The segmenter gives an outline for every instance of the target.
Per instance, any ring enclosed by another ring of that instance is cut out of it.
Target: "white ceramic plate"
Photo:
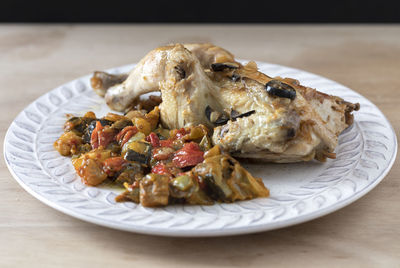
[[[147,208],[131,203],[117,203],[113,200],[117,194],[116,190],[84,186],[73,169],[70,159],[59,155],[53,148],[53,143],[63,132],[62,128],[67,113],[82,115],[88,110],[94,110],[99,117],[109,111],[103,100],[92,91],[89,85],[89,76],[85,76],[61,86],[40,97],[20,113],[8,129],[4,144],[4,152],[6,161],[11,173],[24,189],[46,204],[62,212],[85,221],[117,229],[141,233],[171,236],[216,236],[242,234],[270,230],[304,222],[325,215],[341,208],[357,200],[376,186],[385,176],[395,160],[397,148],[396,136],[390,124],[376,106],[359,94],[331,80],[303,71],[281,66],[259,62],[259,68],[268,75],[297,78],[302,84],[316,88],[327,93],[337,95],[351,102],[360,102],[361,110],[355,113],[355,123],[340,136],[337,151],[337,159],[322,163],[313,162],[293,164],[278,164],[246,165],[253,175],[261,177],[271,192],[271,198],[262,198],[230,204],[218,204],[211,206],[174,205],[163,208]],[[127,72],[132,69],[133,65],[108,70],[113,73]]]

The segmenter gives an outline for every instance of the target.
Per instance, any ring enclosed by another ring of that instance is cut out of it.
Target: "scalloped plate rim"
[[[64,85],[83,79],[87,79],[90,75],[85,75],[73,80],[67,82],[49,91],[36,99],[25,107],[15,118],[10,125],[5,136],[3,146],[3,153],[7,167],[14,178],[27,192],[45,204],[63,213],[78,219],[98,225],[120,230],[153,235],[179,237],[212,237],[219,236],[238,235],[266,231],[287,227],[305,222],[327,215],[340,209],[356,201],[365,195],[378,185],[385,177],[395,162],[397,153],[397,137],[393,128],[389,121],[376,105],[357,92],[339,83],[319,75],[299,69],[271,63],[256,61],[260,63],[284,69],[311,75],[340,86],[360,96],[366,100],[380,112],[382,117],[390,128],[393,136],[394,150],[386,167],[379,177],[362,190],[323,209],[319,209],[307,214],[283,220],[279,220],[266,224],[255,225],[248,228],[242,226],[229,228],[196,230],[174,230],[170,231],[166,228],[132,224],[126,225],[84,214],[63,206],[56,202],[48,199],[38,193],[16,175],[6,154],[6,147],[10,134],[11,127],[19,116],[24,112],[26,108],[36,103],[39,98]],[[128,64],[118,67],[107,69],[107,71],[132,67],[136,64]]]

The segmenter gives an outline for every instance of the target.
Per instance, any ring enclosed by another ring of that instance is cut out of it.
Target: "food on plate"
[[[64,134],[53,144],[62,156],[71,156],[74,168],[85,184],[95,186],[106,182],[122,186],[126,190],[115,199],[120,202],[132,201],[149,207],[180,203],[208,205],[216,202],[229,202],[270,196],[261,179],[253,177],[234,157],[284,163],[315,160],[324,161],[328,158],[334,158],[339,134],[353,123],[352,112],[359,109],[359,104],[355,104],[301,85],[299,81],[291,78],[271,77],[259,71],[256,63],[252,61],[245,64],[236,61],[232,53],[211,44],[176,44],[153,49],[139,62],[129,74],[111,74],[96,71],[90,81],[94,91],[106,100],[108,107],[125,115],[110,113],[99,119],[92,111],[81,117],[70,117],[64,125]],[[162,96],[151,95],[146,99],[141,98],[145,93],[160,91]]]
[[[352,112],[359,109],[359,104],[348,103],[339,97],[329,95],[301,85],[297,80],[291,78],[271,77],[260,72],[255,62],[241,63],[235,60],[233,55],[222,48],[209,44],[175,44],[154,49],[145,56],[128,75],[111,75],[96,72],[91,81],[96,92],[105,99],[110,108],[117,111],[126,111],[138,104],[141,94],[157,91],[161,91],[160,119],[163,126],[169,129],[175,129],[203,125],[212,131],[211,142],[235,157],[274,162],[289,162],[308,161],[314,159],[324,161],[328,158],[335,158],[334,150],[338,143],[338,135],[354,122]]]
[[[97,118],[93,112],[88,112],[82,117],[70,116],[64,126],[64,132],[54,144],[55,149],[63,156],[72,156],[72,163],[77,173],[85,184],[93,187],[103,183],[109,183],[123,187],[126,191],[116,197],[117,202],[131,201],[150,207],[179,203],[209,205],[215,202],[231,202],[259,197],[268,197],[269,192],[260,178],[255,178],[241,166],[239,162],[220,149],[218,145],[212,146],[207,127],[201,124],[170,130],[163,128],[159,123],[159,106],[153,106],[151,111],[142,110],[132,110],[125,115],[109,113],[104,118]],[[156,98],[152,103],[157,103]]]

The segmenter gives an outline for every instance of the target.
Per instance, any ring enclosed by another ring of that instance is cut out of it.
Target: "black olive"
[[[238,114],[240,113],[234,110],[232,110],[231,113],[231,118],[234,122],[237,118],[241,118],[249,116],[255,113],[255,110],[253,110],[240,114]]]
[[[221,113],[215,121],[211,121],[211,115],[213,111],[213,109],[209,106],[207,106],[205,110],[205,114],[208,120],[213,123],[213,124],[218,126],[226,124],[230,119],[227,115]]]
[[[186,77],[186,73],[184,69],[180,66],[175,66],[174,68],[179,75],[181,79],[184,79]]]
[[[230,118],[223,114],[221,114],[215,121],[214,123],[213,121],[214,125],[220,126],[226,124],[230,119]]]
[[[217,72],[224,71],[222,70],[229,69],[236,69],[239,67],[228,63],[214,63],[210,65],[212,66],[211,67],[212,71]]]
[[[150,154],[141,154],[133,150],[129,149],[125,155],[125,159],[129,161],[133,161],[138,162],[144,164],[148,164],[148,163],[150,159]]]
[[[293,100],[296,98],[296,93],[295,89],[291,86],[280,81],[276,80],[271,80],[265,86],[267,91],[269,95],[285,98],[287,98]]]

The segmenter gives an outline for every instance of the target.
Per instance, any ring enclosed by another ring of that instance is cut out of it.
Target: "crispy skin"
[[[253,62],[243,65],[235,61],[232,54],[221,48],[206,44],[193,44],[187,45],[177,44],[158,48],[150,52],[142,59],[124,82],[109,89],[105,96],[107,104],[113,109],[123,111],[142,94],[154,91],[161,91],[162,101],[160,108],[161,120],[164,126],[172,129],[192,125],[203,124],[214,130],[212,142],[235,156],[277,162],[288,162],[307,161],[315,158],[321,161],[335,157],[334,150],[337,145],[338,135],[353,122],[351,111],[359,109],[359,105],[349,103],[338,97],[325,94],[299,84],[298,80],[277,77],[273,78],[258,71],[257,65]],[[265,84],[276,79],[296,91],[296,97],[292,99],[272,95],[267,92]],[[206,111],[207,109],[226,117],[233,113],[248,115],[227,121],[217,127]],[[230,67],[212,71],[211,64],[229,62]]]

